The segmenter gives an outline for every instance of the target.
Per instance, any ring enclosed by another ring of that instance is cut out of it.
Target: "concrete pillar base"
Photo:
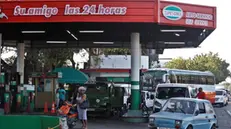
[[[123,115],[122,120],[127,122],[134,123],[147,123],[148,121],[148,116],[147,115],[143,115],[143,112],[140,110],[130,110],[125,114]]]

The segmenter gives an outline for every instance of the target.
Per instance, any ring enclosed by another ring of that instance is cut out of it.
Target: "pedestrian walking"
[[[60,101],[59,94],[59,88],[57,88],[56,91],[56,109],[60,108],[59,107],[59,99]]]
[[[196,97],[199,99],[205,99],[205,93],[204,93],[202,88],[200,86],[199,91],[199,92]]]
[[[87,110],[88,106],[87,97],[85,93],[86,92],[86,88],[84,87],[79,87],[78,89],[78,93],[76,98],[77,102],[77,107],[79,120],[81,121],[82,125],[82,129],[87,129]]]

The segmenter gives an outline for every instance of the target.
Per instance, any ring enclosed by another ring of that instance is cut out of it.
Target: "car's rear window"
[[[157,90],[157,98],[160,99],[168,99],[174,97],[190,97],[189,93],[188,88],[184,87],[158,87]]]

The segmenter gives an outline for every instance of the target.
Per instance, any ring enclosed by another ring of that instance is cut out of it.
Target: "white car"
[[[195,92],[193,87],[187,84],[170,84],[166,83],[168,84],[158,84],[156,88],[156,91],[154,103],[154,112],[159,112],[166,102],[167,100],[173,97],[180,97],[191,98],[195,97],[196,94],[193,92]]]
[[[222,107],[228,105],[228,101],[227,92],[224,90],[216,90],[215,103],[216,105],[220,105]]]

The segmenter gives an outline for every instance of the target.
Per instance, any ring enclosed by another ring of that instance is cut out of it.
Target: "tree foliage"
[[[41,71],[41,67],[45,67],[50,69],[53,66],[57,67],[61,67],[66,64],[67,59],[68,61],[69,59],[72,64],[72,67],[75,68],[76,66],[76,64],[73,58],[74,54],[74,53],[78,53],[81,49],[73,48],[55,48],[50,49],[25,49],[25,66],[27,66],[29,68],[34,69],[31,71]],[[9,64],[10,65],[16,65],[16,57],[18,57],[14,55],[10,57],[5,59],[5,62]],[[15,48],[3,47],[2,52],[2,53],[6,53],[10,51],[15,51],[16,53],[16,49]]]
[[[197,55],[193,58],[186,59],[180,58],[173,59],[173,60],[167,63],[166,63],[165,67],[170,68],[182,69],[191,70],[207,71],[211,71],[216,77],[216,81],[219,82],[223,81],[230,75],[230,71],[228,69],[229,65],[226,61],[219,57],[218,53],[214,53],[210,52],[206,54],[203,54]]]
[[[68,60],[70,60],[72,64],[72,67],[75,68],[76,64],[73,58],[74,54],[74,53],[78,53],[80,51],[79,49],[71,48],[59,48],[53,49],[53,48],[51,49],[43,49],[39,51],[39,58],[42,63],[46,66],[50,66],[61,67],[65,64],[66,64],[67,59]]]
[[[107,49],[103,49],[104,54],[107,55],[130,55],[131,51],[130,53],[130,49],[124,48],[105,48]]]

